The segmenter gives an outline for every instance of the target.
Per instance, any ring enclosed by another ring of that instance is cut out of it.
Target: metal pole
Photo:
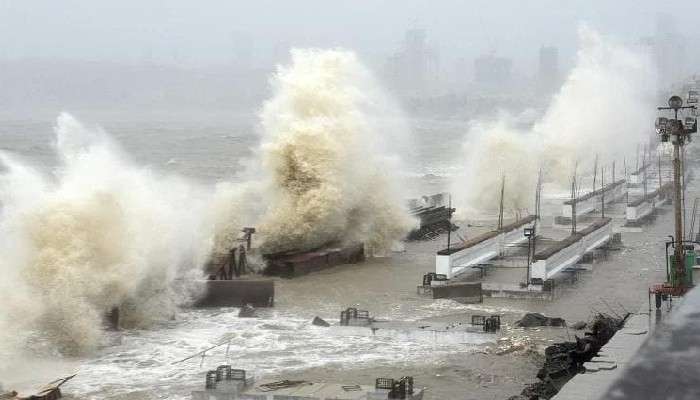
[[[681,174],[680,149],[679,140],[681,140],[680,133],[677,133],[677,139],[673,145],[674,147],[674,158],[673,162],[674,168],[674,203],[675,225],[675,233],[676,243],[674,247],[674,254],[676,274],[676,283],[682,287],[684,283],[685,279],[684,280],[685,271],[683,259],[683,233],[682,218],[681,181],[680,172]]]
[[[531,261],[534,261],[534,256],[536,253],[536,235],[537,229],[536,225],[537,224],[533,225],[533,237],[532,250],[532,254]],[[528,274],[530,274],[530,270],[528,268]]]
[[[695,125],[690,129],[686,129],[681,121],[678,120],[678,113],[679,109],[695,109],[695,106],[683,107],[681,98],[677,96],[672,96],[669,100],[669,107],[658,107],[659,110],[666,110],[673,109],[674,113],[674,118],[671,132],[664,133],[670,135],[673,146],[674,208],[675,230],[674,255],[675,279],[671,279],[673,288],[678,290],[681,294],[685,292],[686,288],[685,270],[683,227],[685,214],[682,181],[681,150],[688,136],[696,131]]]
[[[615,177],[615,161],[613,161],[612,164],[612,182],[610,182],[614,184],[616,182]]]
[[[597,171],[598,165],[598,154],[596,154],[594,163],[594,167],[593,184],[592,191],[594,191],[596,190],[595,186],[596,186]]]
[[[531,245],[532,237],[528,237],[528,245],[527,264],[527,270],[526,283],[529,284],[530,280],[530,267]]]
[[[644,197],[646,200],[647,194],[647,163],[646,165],[647,160],[646,155],[647,153],[646,148],[647,150],[646,144],[644,148],[643,161],[643,165],[642,167],[644,172],[643,173],[643,185]]]
[[[659,187],[659,191],[661,191],[661,187],[663,186],[662,182],[661,167],[661,154],[659,151],[657,156],[658,162],[658,173]]]
[[[685,147],[681,145],[680,150],[680,164],[681,186],[681,199],[682,215],[683,227],[687,226],[686,221],[686,213],[685,200],[686,196],[685,169]]]
[[[626,162],[626,158],[623,158],[623,164],[625,180],[626,189],[625,193],[626,203],[628,206],[629,202],[629,182],[628,178]]]
[[[449,194],[448,207],[449,216],[448,219],[448,228],[447,243],[447,247],[448,253],[449,253],[451,242],[451,232],[452,228],[451,219],[451,208],[452,210],[451,203],[451,194]]]
[[[605,219],[605,185],[604,180],[605,168],[601,166],[601,199],[602,203],[601,210],[601,217]]]
[[[572,235],[576,233],[576,180],[574,175],[574,179],[572,181],[572,213],[571,220],[572,218],[572,228],[571,233]]]
[[[501,230],[503,226],[504,201],[505,176],[504,174],[502,177],[502,182],[500,196],[499,216],[498,221],[498,229]]]

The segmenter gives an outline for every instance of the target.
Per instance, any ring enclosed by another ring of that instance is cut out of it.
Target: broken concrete
[[[521,395],[530,400],[549,399],[554,397],[566,383],[579,373],[588,372],[587,365],[596,370],[616,368],[608,363],[601,363],[589,364],[592,359],[597,356],[602,347],[623,327],[625,319],[597,313],[590,325],[590,332],[586,332],[583,338],[576,337],[576,342],[569,342],[555,343],[545,349],[545,361],[543,366],[537,374],[539,381],[526,386]],[[596,397],[583,397],[587,399]]]
[[[516,326],[523,327],[530,327],[553,326],[558,327],[565,326],[565,322],[562,318],[554,317],[548,317],[543,315],[539,313],[528,313],[523,316],[523,318],[516,322]]]
[[[313,318],[312,325],[324,327],[329,327],[332,325],[319,317],[317,316]]]
[[[204,287],[203,296],[195,302],[195,307],[241,307],[247,304],[250,304],[256,307],[271,307],[274,303],[274,281],[270,279],[242,278],[241,279],[221,280],[214,280],[200,281]]]

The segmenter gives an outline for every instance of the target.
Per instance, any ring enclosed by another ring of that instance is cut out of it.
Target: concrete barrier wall
[[[480,281],[476,283],[454,283],[442,285],[432,286],[433,299],[453,298],[475,298],[482,299],[482,285]]]
[[[622,183],[617,185],[608,192],[606,192],[605,197],[605,201],[607,205],[607,202],[612,203],[620,201],[625,198],[627,192],[627,188],[623,180]]]
[[[631,205],[627,205],[626,210],[626,223],[636,223],[648,216],[653,212],[652,202],[648,201],[645,201],[635,206]]]
[[[601,202],[600,197],[592,197],[585,200],[576,202],[576,216],[580,216],[594,211],[598,207],[599,207]],[[562,217],[571,217],[572,213],[572,209],[573,205],[565,203],[562,207]]]
[[[637,186],[643,184],[643,174],[637,173],[632,173],[631,175],[630,173],[628,180],[628,184],[631,186]]]
[[[531,267],[531,278],[546,280],[549,279],[559,272],[577,262],[587,253],[601,246],[609,241],[612,236],[612,225],[608,219],[606,223],[589,233],[585,234],[569,245],[551,254],[547,254],[546,258],[536,260]]]
[[[630,224],[633,225],[641,222],[645,218],[651,215],[655,209],[664,203],[667,199],[672,185],[668,183],[647,195],[647,196],[634,201],[627,204],[626,211],[626,224]]]
[[[271,307],[274,303],[274,281],[270,279],[235,279],[233,280],[213,280],[199,281],[197,284],[202,286],[203,295],[193,304],[197,307],[239,307],[248,304],[258,307]]]
[[[604,193],[606,204],[613,203],[619,201],[626,196],[627,188],[625,184],[625,180],[620,180],[607,186],[603,190],[599,189],[593,192],[586,193],[585,195],[579,196],[576,200],[576,216],[580,216],[594,211],[602,206],[602,198]],[[562,208],[562,217],[571,217],[572,213],[572,200],[564,201]]]
[[[524,236],[522,227],[534,221],[534,216],[529,216],[517,222],[504,227],[502,231],[498,232],[490,232],[486,234],[484,240],[475,239],[474,243],[470,243],[465,246],[449,251],[443,250],[438,252],[436,256],[436,273],[441,274],[445,274],[449,280],[457,275],[466,271],[471,267],[485,262],[502,254],[507,246],[519,243],[527,240]]]
[[[365,260],[364,243],[356,243],[342,246],[343,247],[328,247],[316,250],[293,254],[283,255],[275,255],[263,256],[266,262],[265,275],[276,276],[291,278],[343,264],[352,264],[361,262]]]

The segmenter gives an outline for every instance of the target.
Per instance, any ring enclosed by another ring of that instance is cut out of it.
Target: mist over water
[[[398,111],[351,51],[296,50],[289,67],[281,67],[272,80],[274,94],[261,111],[262,143],[243,181],[218,183],[213,189],[135,165],[102,129],[87,127],[68,114],[59,115],[55,129],[55,149],[59,164],[53,174],[44,175],[11,155],[3,153],[0,180],[0,233],[4,236],[0,269],[4,277],[0,287],[9,297],[0,304],[0,350],[7,353],[33,343],[50,343],[63,354],[87,354],[103,342],[103,317],[113,307],[121,308],[120,323],[126,327],[141,327],[170,318],[193,293],[181,284],[201,277],[201,267],[212,254],[224,254],[234,246],[243,226],[259,226],[263,251],[307,250],[329,243],[364,242],[371,254],[384,254],[395,240],[402,239],[411,223],[397,189],[398,161],[388,150],[387,142],[399,143],[406,130]]]
[[[72,354],[89,352],[101,344],[103,315],[113,307],[121,306],[121,323],[125,326],[146,326],[154,321],[172,316],[178,303],[185,299],[186,292],[175,290],[172,284],[177,277],[195,273],[196,245],[201,242],[197,211],[203,203],[198,201],[192,186],[182,179],[160,175],[148,169],[133,166],[103,130],[87,128],[67,113],[57,119],[55,148],[61,163],[53,176],[44,176],[9,155],[2,155],[3,172],[0,176],[0,203],[2,207],[0,233],[3,237],[0,270],[4,278],[0,285],[6,296],[0,306],[0,351],[8,352],[27,343],[47,340],[63,353]]]
[[[398,191],[399,166],[389,147],[390,142],[397,149],[408,131],[398,109],[381,90],[379,85],[352,52],[340,50],[293,50],[291,65],[279,68],[272,80],[273,96],[266,102],[260,115],[263,132],[261,151],[263,167],[268,180],[266,198],[270,201],[259,225],[263,238],[262,251],[269,252],[312,249],[330,243],[364,242],[372,254],[384,254],[393,242],[403,238],[411,224]]]
[[[653,120],[655,85],[654,69],[649,57],[640,50],[624,45],[585,26],[579,29],[579,47],[575,65],[543,114],[530,129],[519,129],[514,126],[514,117],[506,114],[495,121],[472,121],[464,147],[466,155],[466,176],[460,176],[453,185],[455,194],[467,212],[497,211],[502,176],[507,177],[504,200],[506,211],[533,209],[538,170],[542,168],[545,180],[564,188],[569,184],[577,163],[580,169],[591,167],[596,154],[601,158],[601,164],[609,164],[615,160],[620,167],[623,159],[636,144],[645,141],[652,129],[648,122]]]

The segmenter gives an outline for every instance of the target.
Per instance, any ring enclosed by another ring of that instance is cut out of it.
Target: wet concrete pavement
[[[485,298],[483,304],[465,306],[448,300],[442,300],[437,303],[447,319],[467,321],[472,314],[493,312],[503,314],[504,330],[499,335],[500,341],[431,361],[407,360],[400,354],[396,354],[396,362],[386,366],[353,368],[347,365],[334,365],[297,371],[284,378],[365,383],[379,376],[413,375],[417,384],[430,387],[426,394],[426,399],[503,399],[520,392],[525,384],[534,381],[541,362],[541,352],[550,342],[573,339],[578,332],[565,328],[513,328],[512,324],[527,310],[564,318],[569,324],[581,320],[586,321],[596,312],[619,314],[638,311],[647,298],[647,289],[651,284],[661,282],[665,277],[664,250],[663,242],[671,227],[671,205],[662,207],[655,219],[635,232],[623,232],[623,245],[619,251],[600,252],[595,260],[575,276],[563,274],[556,279],[554,300],[528,300]],[[387,259],[374,259],[363,265],[344,266],[295,280],[278,282],[279,303],[286,304],[311,318],[315,313],[335,321],[340,310],[348,306],[362,308],[381,318],[417,318],[428,317],[420,310],[436,302],[416,294],[415,288],[424,273],[431,271],[434,265],[434,252],[445,246],[445,236],[432,241],[407,244],[406,252]],[[484,281],[524,282],[526,271],[525,258],[516,254],[521,250],[513,249],[516,257],[506,262],[493,262],[496,266],[487,270]],[[568,235],[566,228],[552,226],[553,217],[546,217],[541,230],[546,238],[558,240]],[[614,217],[615,231],[623,224],[624,206],[617,204],[605,211]]]

